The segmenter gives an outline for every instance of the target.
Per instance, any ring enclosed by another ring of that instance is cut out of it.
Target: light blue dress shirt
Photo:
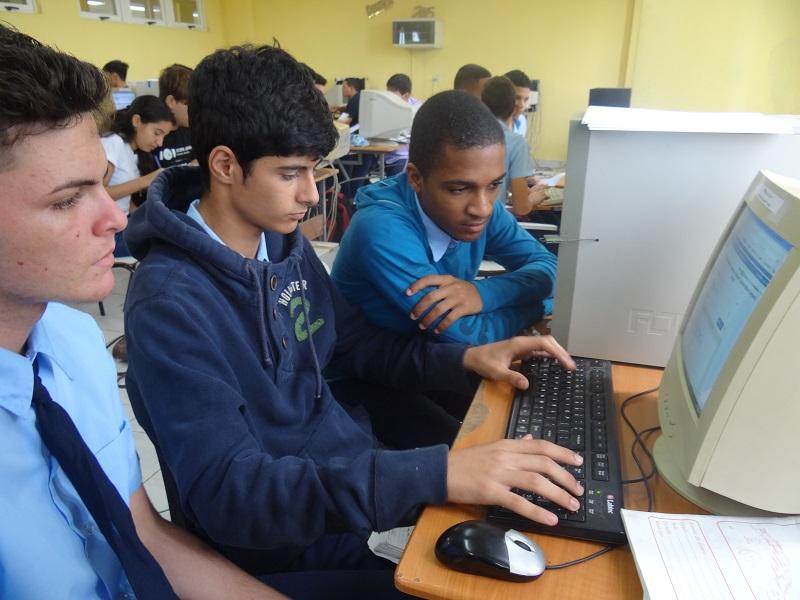
[[[526,136],[528,123],[527,116],[525,112],[524,112],[513,119],[512,124],[512,131],[521,135],[524,137]]]
[[[56,303],[50,303],[30,334],[25,355],[0,348],[0,512],[0,598],[84,599],[134,597],[118,560],[62,469],[43,444],[36,428],[34,411],[31,405],[33,386],[32,362],[38,357],[40,377],[54,400],[68,412],[89,448],[125,501],[141,486],[141,474],[130,427],[122,408],[116,383],[116,369],[94,320],[86,314]]]
[[[186,214],[201,226],[206,233],[214,240],[227,247],[225,243],[207,224],[198,209],[199,199],[195,199],[190,205]],[[256,260],[267,262],[269,261],[267,250],[266,241],[263,231],[260,238],[259,245],[256,256]]]
[[[451,237],[443,230],[426,214],[422,208],[417,195],[415,193],[416,206],[426,233],[427,240],[431,251],[434,262],[438,262],[443,257],[447,250],[456,246],[459,242]]]
[[[505,165],[506,171],[506,175],[498,193],[497,200],[506,203],[508,200],[508,194],[510,190],[510,183],[512,179],[524,177],[529,177],[533,175],[535,168],[528,144],[524,137],[514,132],[504,123],[500,122],[504,134],[506,150]]]

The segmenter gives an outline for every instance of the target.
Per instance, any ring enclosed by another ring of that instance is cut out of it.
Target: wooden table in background
[[[434,552],[435,542],[443,531],[458,522],[485,518],[485,508],[469,506],[447,505],[427,507],[421,516],[395,573],[395,585],[404,592],[429,599],[460,599],[495,600],[517,598],[542,598],[562,600],[641,600],[643,593],[630,551],[626,545],[588,562],[561,570],[547,571],[537,580],[527,583],[515,583],[460,573],[444,567],[436,558]],[[460,448],[504,438],[510,407],[511,387],[506,384],[485,381],[478,390],[454,446]],[[612,373],[617,409],[624,399],[634,394],[659,385],[662,369],[615,364]],[[601,548],[601,544],[537,534],[529,534],[539,543],[549,564],[562,563],[585,556]],[[677,513],[699,513],[700,509],[676,494],[666,483],[657,476],[650,481],[655,498],[654,511]],[[656,393],[633,401],[626,413],[637,428],[641,430],[657,424]],[[621,441],[620,449],[624,478],[634,478],[640,476],[630,454],[633,435],[618,415],[618,429]],[[647,509],[647,497],[643,484],[624,485],[624,507]]]

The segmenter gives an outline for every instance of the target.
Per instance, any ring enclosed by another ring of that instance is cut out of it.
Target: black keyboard
[[[610,362],[602,360],[575,357],[576,371],[567,371],[551,358],[535,358],[522,363],[522,370],[530,382],[528,390],[515,392],[506,438],[520,438],[530,433],[536,439],[544,439],[571,449],[583,456],[584,462],[581,467],[566,467],[585,489],[579,510],[571,512],[535,494],[517,488],[513,491],[557,515],[560,522],[554,527],[533,522],[501,507],[490,507],[487,519],[515,529],[614,544],[624,544],[626,539],[620,513],[623,498]]]

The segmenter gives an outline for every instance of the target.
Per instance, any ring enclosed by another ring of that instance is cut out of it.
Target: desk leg
[[[327,209],[327,186],[326,184],[327,178],[320,181],[321,195],[321,199],[322,223],[323,226],[322,237],[323,242],[328,240]]]

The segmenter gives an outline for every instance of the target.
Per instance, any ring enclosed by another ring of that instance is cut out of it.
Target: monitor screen
[[[397,138],[410,130],[416,108],[392,92],[373,90],[365,90],[361,92],[359,103],[359,122],[361,136],[372,139],[388,139]]]
[[[660,476],[679,493],[705,509],[718,514],[745,515],[768,511],[773,513],[800,514],[800,479],[783,475],[800,471],[800,455],[796,452],[800,405],[797,401],[797,367],[800,363],[800,347],[796,340],[800,325],[800,188],[800,182],[772,173],[761,171],[751,185],[717,245],[697,285],[659,388],[659,419],[663,434],[655,441],[654,456]]]
[[[116,110],[120,110],[128,107],[132,103],[136,96],[133,90],[128,88],[119,88],[112,90],[112,98]]]
[[[782,265],[792,246],[759,218],[748,206],[744,205],[734,226],[719,252],[687,319],[681,340],[686,379],[695,409],[700,415],[733,347],[761,297],[776,272]]]

